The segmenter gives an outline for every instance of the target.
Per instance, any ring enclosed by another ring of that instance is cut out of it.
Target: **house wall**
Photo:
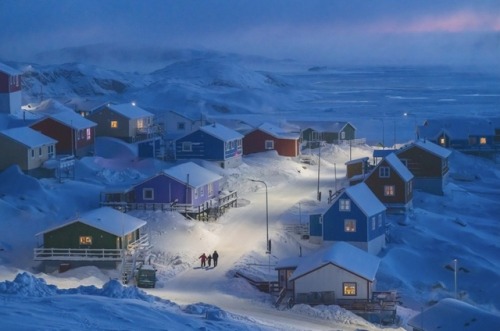
[[[80,248],[103,249],[114,249],[119,248],[118,243],[117,236],[108,233],[80,222],[74,222],[66,226],[44,234],[44,248]],[[92,246],[80,246],[79,240],[80,236],[92,236]]]
[[[297,294],[302,293],[316,292],[333,291],[336,299],[367,299],[371,297],[371,288],[370,284],[367,280],[333,264],[328,264],[324,266],[300,277],[294,280],[295,298],[297,298]],[[355,282],[357,285],[357,296],[343,296],[343,282]]]
[[[32,158],[32,150],[24,145],[4,136],[0,136],[0,149],[2,152],[2,156],[0,159],[0,169],[5,169],[14,164],[17,164],[24,171],[32,170],[40,167],[43,163],[49,159],[48,149],[48,145],[43,145],[43,146],[34,148],[34,155]],[[55,144],[51,144],[54,148],[54,154],[56,151]]]
[[[365,180],[365,182],[379,200],[387,206],[405,206],[412,200],[413,194],[413,189],[408,195],[407,190],[408,190],[407,185],[414,185],[405,182],[397,173],[393,168],[388,165],[386,161],[382,160],[379,164]],[[395,185],[395,196],[384,196],[384,185]],[[389,166],[390,168],[390,176],[386,178],[380,178],[379,173],[379,168],[383,166]]]
[[[354,163],[346,165],[346,176],[347,178],[351,178],[354,176],[359,175],[364,173],[365,163],[366,162],[357,162],[359,163]]]
[[[236,157],[241,157],[242,151],[242,145],[238,146],[237,139],[234,140],[233,147],[226,149],[225,142],[200,130],[198,130],[190,134],[177,140],[175,145],[176,147],[176,159],[191,159],[195,158],[216,161],[221,161]],[[192,151],[182,151],[182,146],[183,142],[192,142]]]
[[[260,130],[255,130],[247,134],[243,139],[243,150],[245,155],[254,153],[263,152],[267,150],[265,146],[265,142],[269,140],[274,141],[274,150],[276,150],[279,155],[283,156],[294,157],[299,155],[300,146],[298,139],[283,139],[277,138],[267,133]]]
[[[440,157],[422,149],[415,146],[404,151],[397,153],[398,158],[401,160],[406,160],[406,166],[412,173],[416,178],[420,177],[422,178],[435,177],[440,178],[448,172],[447,159],[444,160]]]
[[[166,133],[169,136],[180,136],[188,134],[196,130],[201,126],[205,124],[201,118],[201,114],[199,120],[192,120],[172,112],[168,112],[165,117]],[[184,129],[178,128],[181,123],[184,127]]]
[[[98,136],[103,136],[114,137],[128,140],[131,136],[130,133],[131,129],[130,126],[129,119],[120,114],[110,110],[110,109],[106,107],[99,110],[97,110],[88,115],[88,119],[98,124],[97,125],[95,134]],[[111,128],[111,121],[115,120],[119,123],[117,128]]]

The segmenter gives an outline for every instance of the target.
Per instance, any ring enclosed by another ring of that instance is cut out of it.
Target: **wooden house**
[[[108,103],[97,108],[87,115],[87,118],[97,124],[96,131],[96,136],[104,136],[120,138],[128,142],[134,142],[156,138],[161,132],[160,127],[154,123],[154,114],[151,113],[133,104],[121,104],[117,105]]]
[[[5,64],[0,63],[0,113],[5,113],[17,116],[21,113],[21,93],[22,89],[21,82],[21,72]]]
[[[282,156],[295,157],[300,154],[300,141],[299,143],[300,134],[286,131],[281,128],[269,123],[264,123],[244,135],[243,142],[244,155],[272,150],[276,150],[277,154]]]
[[[167,139],[175,139],[186,135],[197,130],[202,126],[207,125],[207,121],[203,114],[189,114],[181,113],[174,111],[168,111],[165,116],[165,130]]]
[[[403,147],[395,152],[397,156],[410,171],[414,177],[414,184],[412,188],[435,194],[442,195],[445,183],[449,170],[448,162],[452,151],[426,140],[418,140],[408,145]]]
[[[242,141],[243,136],[236,131],[219,124],[214,124],[203,126],[197,130],[182,137],[176,140],[175,145],[175,151],[176,159],[180,160],[185,159],[198,159],[210,161],[215,161],[219,163],[221,167],[226,168],[236,167],[240,165],[242,161],[243,150]]]
[[[500,316],[481,309],[463,301],[451,298],[446,298],[441,300],[437,303],[409,319],[407,323],[410,331],[435,331],[439,330],[446,331],[477,331],[498,329],[500,325]]]
[[[412,206],[413,192],[413,180],[414,176],[412,174],[393,152],[379,162],[367,177],[364,182],[381,202],[387,207],[389,212],[404,211]]]
[[[372,167],[369,163],[369,157],[364,157],[362,158],[354,159],[346,162],[346,176],[351,186],[359,183],[363,181],[370,171]]]
[[[129,251],[138,247],[133,244],[140,242],[145,243],[144,237],[148,235],[141,232],[147,222],[109,207],[102,207],[84,213],[56,227],[45,230],[36,235],[43,238],[43,243],[34,250],[34,259],[38,261],[102,261],[121,262],[125,254],[133,252]]]
[[[68,109],[68,110],[55,113],[48,113],[41,119],[30,125],[31,128],[40,132],[47,136],[57,140],[56,150],[58,154],[68,154],[80,157],[93,153],[95,142],[95,128],[97,124]]]
[[[301,141],[309,146],[315,146],[319,141],[331,144],[339,144],[348,142],[356,139],[356,129],[350,122],[336,121],[290,121],[290,123],[298,125],[301,130]]]
[[[375,255],[378,254],[385,245],[386,215],[386,208],[363,182],[362,183],[349,187],[342,191],[335,197],[327,210],[319,217],[311,217],[310,222],[310,242],[347,242],[367,252]]]
[[[31,172],[41,167],[47,161],[55,157],[56,153],[56,145],[57,141],[47,136],[28,127],[18,127],[0,131],[0,149],[2,152],[2,156],[0,159],[0,171],[16,163],[24,172]]]

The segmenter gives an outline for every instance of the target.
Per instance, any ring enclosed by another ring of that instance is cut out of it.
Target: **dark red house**
[[[414,189],[419,189],[426,192],[441,195],[443,195],[444,186],[449,170],[448,161],[451,151],[434,143],[427,140],[419,140],[400,149],[395,152],[397,156],[410,171],[414,176]]]
[[[14,115],[19,115],[21,112],[21,72],[6,65],[0,62],[0,113],[8,113]]]
[[[380,201],[387,207],[388,212],[404,211],[412,206],[413,192],[413,180],[414,176],[412,174],[393,152],[378,163],[365,180],[366,184]]]
[[[48,112],[45,117],[31,125],[30,127],[58,141],[56,148],[57,154],[68,154],[80,157],[90,154],[94,151],[95,137],[95,128],[97,124],[70,110],[50,114]]]
[[[243,151],[244,155],[272,150],[276,150],[277,154],[282,156],[295,157],[300,154],[300,148],[299,141],[300,135],[299,133],[287,132],[280,128],[269,123],[265,123],[246,134],[243,139]]]

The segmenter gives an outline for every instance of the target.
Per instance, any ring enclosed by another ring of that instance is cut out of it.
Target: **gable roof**
[[[89,120],[78,114],[73,111],[62,111],[57,113],[51,114],[47,114],[47,118],[48,117],[69,127],[76,130],[81,130],[97,126],[95,122]]]
[[[114,235],[117,236],[122,236],[130,233],[146,225],[147,222],[122,212],[110,207],[102,207],[84,213],[72,220],[66,223],[39,233],[36,235],[44,234],[67,226],[76,222],[80,222],[93,227]]]
[[[418,140],[396,151],[395,153],[398,154],[401,152],[408,150],[412,148],[417,147],[432,154],[441,158],[447,158],[451,155],[451,151],[434,143],[427,140]]]
[[[132,105],[132,104],[127,103],[125,104],[117,104],[119,105],[112,104],[106,105],[109,109],[122,115],[129,119],[137,119],[141,118],[154,116],[155,115],[137,106]]]
[[[425,330],[454,331],[474,331],[491,330],[495,326],[500,326],[500,316],[488,312],[462,301],[451,298],[445,298],[421,313],[416,315],[409,320],[407,324],[412,327]]]
[[[22,73],[22,72],[9,66],[5,64],[0,62],[0,72],[2,72],[11,76],[17,75],[21,75]]]
[[[228,141],[243,138],[243,135],[232,129],[226,127],[220,124],[218,124],[214,123],[214,124],[203,126],[198,129],[212,136],[224,141]]]
[[[344,194],[348,196],[362,211],[367,217],[378,214],[386,210],[385,206],[375,195],[368,187],[365,183],[359,183],[359,184],[351,186],[345,189],[344,193],[339,195],[336,200],[340,199]]]
[[[414,177],[412,173],[409,170],[394,153],[390,153],[392,154],[387,155],[384,159],[398,174],[405,182],[409,181]],[[378,166],[384,162],[382,161],[377,167],[378,169]]]
[[[328,264],[333,264],[361,277],[370,281],[374,281],[381,259],[345,242],[338,242],[327,248],[320,250],[309,256],[302,258],[296,269],[292,274],[290,280],[295,280],[303,276]]]
[[[182,183],[185,183],[192,187],[196,188],[207,184],[215,182],[223,178],[219,175],[200,166],[193,162],[188,162],[186,163],[180,164],[164,170],[163,172],[168,176],[173,178]]]
[[[289,139],[298,140],[300,137],[300,133],[296,132],[291,132],[283,130],[283,128],[277,126],[267,122],[262,124],[255,130],[259,130],[279,139]]]
[[[0,131],[0,134],[20,143],[29,148],[33,148],[40,147],[46,145],[56,144],[57,141],[39,132],[28,127],[17,127]]]
[[[347,125],[351,125],[355,130],[355,128],[351,123],[343,121],[324,121],[302,120],[294,120],[288,122],[297,125],[303,130],[308,128],[318,132],[335,132],[337,133],[343,130]]]
[[[345,165],[350,165],[359,163],[363,163],[368,162],[369,158],[367,157],[360,157],[362,158],[353,159],[349,161],[345,162]]]

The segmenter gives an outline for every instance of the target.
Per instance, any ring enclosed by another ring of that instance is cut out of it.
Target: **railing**
[[[92,249],[58,248],[34,248],[34,260],[40,261],[43,260],[62,261],[73,260],[102,261],[121,261],[123,254],[121,249]]]
[[[127,245],[127,250],[132,251],[134,251],[142,248],[149,249],[150,247],[149,238],[148,234],[142,234],[139,239],[135,240],[137,241],[132,242]]]

